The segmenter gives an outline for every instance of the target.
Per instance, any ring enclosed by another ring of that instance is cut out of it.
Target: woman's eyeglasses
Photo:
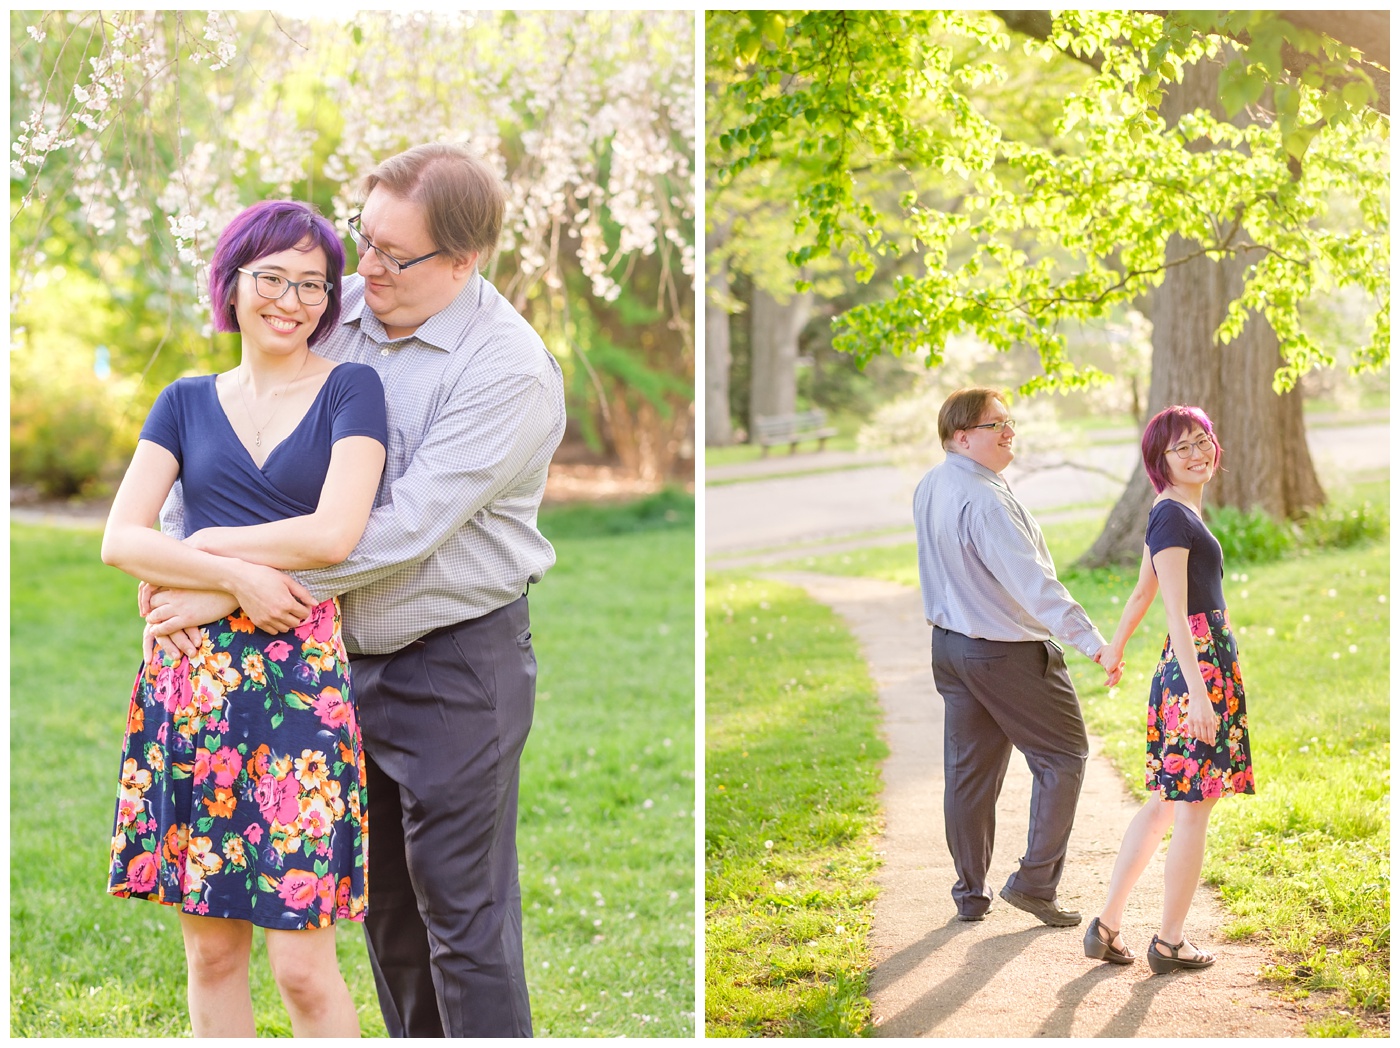
[[[314,279],[301,281],[292,281],[273,273],[251,270],[239,267],[237,271],[254,277],[256,292],[265,299],[278,300],[284,295],[289,287],[295,289],[296,295],[302,304],[309,306],[319,305],[325,300],[333,284],[327,281]]]

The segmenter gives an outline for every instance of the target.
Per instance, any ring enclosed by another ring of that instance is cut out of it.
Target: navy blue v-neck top
[[[1146,531],[1146,543],[1152,556],[1164,549],[1177,547],[1188,549],[1187,574],[1187,615],[1226,609],[1222,586],[1223,574],[1223,552],[1219,543],[1202,520],[1191,509],[1173,499],[1164,499],[1152,507]]]
[[[238,438],[218,398],[215,374],[179,379],[161,391],[139,435],[168,449],[177,459],[183,490],[187,534],[206,527],[255,525],[315,512],[335,442],[347,436],[369,436],[387,446],[387,420],[382,382],[372,366],[342,362],[330,372],[307,412],[290,434],[271,451],[260,469]]]

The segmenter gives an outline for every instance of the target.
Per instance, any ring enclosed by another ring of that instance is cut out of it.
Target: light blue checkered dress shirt
[[[346,276],[340,323],[314,351],[332,360],[360,362],[375,367],[385,386],[389,431],[385,470],[366,530],[349,559],[328,568],[294,573],[318,601],[340,593],[345,642],[352,653],[379,654],[395,651],[435,628],[481,616],[513,601],[555,563],[555,551],[536,526],[550,460],[563,435],[565,419],[562,373],[538,335],[490,282],[475,274],[453,302],[422,324],[412,336],[392,342],[364,302],[362,278]],[[183,537],[183,509],[178,487],[162,513],[162,530]]]
[[[920,580],[926,619],[930,624],[974,638],[1007,642],[1044,641],[1056,636],[1091,658],[1105,642],[1085,612],[1056,578],[1053,562],[1038,525],[999,475],[966,456],[950,452],[944,462],[927,473],[915,490],[914,505]]]

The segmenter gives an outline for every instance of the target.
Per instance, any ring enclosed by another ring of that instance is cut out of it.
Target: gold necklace
[[[249,408],[240,375],[238,386],[240,397],[250,422],[255,425],[255,447],[261,448],[261,431],[268,426],[280,408],[282,400],[277,398],[281,398],[300,376],[310,355],[308,350],[303,359],[302,363],[294,377],[284,386],[280,394],[274,394],[275,403],[272,411],[262,424],[258,426]]]

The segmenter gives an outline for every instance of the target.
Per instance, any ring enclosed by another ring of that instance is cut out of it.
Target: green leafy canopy
[[[1299,319],[1309,297],[1349,285],[1362,288],[1376,305],[1372,338],[1355,353],[1354,370],[1379,368],[1389,358],[1388,119],[1368,107],[1375,94],[1355,51],[1263,12],[1192,12],[1166,19],[1142,12],[1060,11],[1046,40],[1014,37],[989,13],[955,11],[750,11],[711,15],[735,20],[728,69],[709,58],[721,104],[739,117],[718,132],[720,186],[751,169],[779,167],[795,178],[793,267],[842,253],[860,281],[870,281],[880,260],[914,259],[920,264],[894,279],[892,295],[837,317],[835,345],[864,363],[880,353],[924,353],[934,367],[948,338],[970,331],[1001,350],[1022,343],[1036,347],[1043,367],[1021,390],[1073,388],[1106,380],[1106,375],[1068,359],[1062,323],[1097,318],[1157,286],[1181,253],[1166,254],[1173,235],[1188,242],[1187,256],[1242,257],[1247,263],[1242,290],[1216,334],[1221,343],[1237,337],[1250,311],[1263,313],[1279,336],[1282,355],[1274,386],[1286,390],[1309,368],[1336,363]],[[1078,59],[1083,77],[1060,100],[1051,125],[1039,137],[1018,126],[1007,80],[1028,65],[1044,70]],[[1165,94],[1200,62],[1218,70],[1219,110],[1197,108],[1170,125],[1157,110]],[[1283,71],[1284,45],[1309,57],[1300,77]]]

